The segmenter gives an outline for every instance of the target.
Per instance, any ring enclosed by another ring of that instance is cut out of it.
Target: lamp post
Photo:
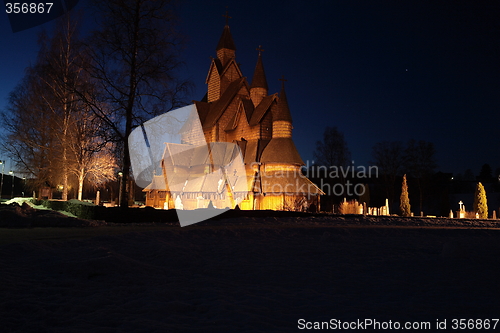
[[[5,162],[4,160],[0,160],[0,164],[2,165],[2,171],[0,183],[0,200],[1,198],[3,186],[3,180],[4,174]]]
[[[119,207],[121,203],[122,193],[121,188],[122,190],[122,179],[123,174],[120,170],[120,172],[118,172],[118,175],[120,179],[119,184],[119,194],[118,205]]]
[[[14,171],[9,171],[9,174],[13,175],[12,176],[12,185],[11,200],[14,196]]]

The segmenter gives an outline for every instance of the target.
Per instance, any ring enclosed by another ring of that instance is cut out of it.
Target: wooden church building
[[[155,175],[152,184],[145,188],[146,196],[146,205],[164,209],[177,208],[188,209],[205,208],[211,204],[218,208],[233,208],[237,205],[242,209],[303,210],[319,210],[319,196],[324,193],[300,172],[304,164],[292,139],[292,118],[288,104],[283,80],[280,93],[269,94],[267,82],[260,49],[251,83],[243,76],[235,57],[236,48],[227,21],[216,49],[217,57],[212,59],[206,80],[208,90],[203,100],[194,102],[208,148],[204,158],[193,149],[192,159],[185,154],[181,162],[172,163],[172,150],[179,149],[174,145],[166,144],[164,157],[162,161],[162,175]],[[231,156],[236,149],[216,143],[232,143],[238,148],[243,160],[246,177],[226,177],[223,184],[207,171],[217,169],[212,154]],[[173,178],[181,175],[187,170],[199,170],[199,174],[182,182],[182,186],[168,186]],[[206,186],[218,181],[218,186]]]

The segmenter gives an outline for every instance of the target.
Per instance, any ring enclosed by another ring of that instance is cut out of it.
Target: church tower
[[[262,61],[262,57],[261,52],[263,51],[260,46],[256,49],[259,51],[258,58],[251,84],[250,89],[250,93],[251,99],[254,105],[255,106],[259,105],[263,98],[268,95],[268,88],[267,81]]]
[[[196,112],[193,117],[198,117],[201,128],[183,128],[183,142],[179,144],[167,144],[162,165],[165,186],[152,184],[147,190],[146,204],[157,207],[176,208],[178,199],[182,204],[183,209],[206,208],[210,202],[217,207],[227,207],[234,208],[236,204],[241,209],[303,210],[312,207],[319,208],[319,196],[324,193],[300,172],[304,164],[292,139],[292,120],[283,79],[280,93],[269,94],[268,84],[263,64],[261,47],[257,48],[258,56],[251,83],[243,76],[235,58],[236,48],[228,23],[229,16],[225,14],[226,22],[216,48],[216,57],[211,59],[210,67],[206,78],[207,94],[201,101],[194,101]],[[180,187],[167,187],[169,172],[171,177],[181,177]],[[239,156],[244,169],[238,171],[227,164],[238,160]],[[217,173],[224,169],[229,172],[223,177]],[[168,165],[175,165],[175,171],[167,169]],[[206,150],[205,142],[211,147]],[[198,123],[194,121],[186,123]]]
[[[284,85],[284,80],[282,77],[282,87],[276,107],[272,111],[272,138],[264,150],[261,157],[261,161],[264,165],[267,172],[272,171],[288,169],[294,169],[299,170],[304,163],[299,154],[292,139],[292,120]]]
[[[207,76],[206,83],[208,86],[207,101],[212,102],[219,99],[231,83],[243,77],[238,65],[235,60],[235,53],[236,49],[230,30],[228,23],[229,16],[226,15],[226,23],[216,48],[217,58],[213,59]]]
[[[226,21],[226,24],[224,28],[220,39],[216,48],[217,56],[221,63],[224,68],[230,60],[235,58],[235,53],[236,49],[230,30],[229,26]]]
[[[273,114],[273,138],[292,138],[292,119],[287,100],[284,84],[285,80],[282,77],[282,87],[279,95],[279,99],[277,105]]]

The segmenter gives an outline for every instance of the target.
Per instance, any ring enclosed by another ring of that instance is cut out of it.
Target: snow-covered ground
[[[481,319],[499,317],[500,293],[498,272],[500,265],[499,229],[456,229],[326,225],[317,221],[269,218],[226,221],[183,228],[162,225],[68,228],[0,229],[0,327],[3,332],[297,332],[299,318],[308,321],[350,320],[370,318],[382,321],[428,321],[435,324],[436,320],[451,319]]]

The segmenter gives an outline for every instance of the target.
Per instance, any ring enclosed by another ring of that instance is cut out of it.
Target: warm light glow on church
[[[324,193],[300,172],[303,162],[292,139],[292,119],[285,91],[285,80],[281,77],[282,85],[280,93],[269,94],[262,58],[263,49],[259,46],[256,66],[250,85],[243,75],[235,58],[236,49],[227,21],[216,49],[217,57],[212,59],[206,79],[207,93],[203,99],[194,103],[201,126],[182,129],[182,145],[166,144],[162,162],[162,175],[155,175],[151,185],[145,188],[147,205],[159,208],[172,209],[186,209],[207,208],[210,203],[217,208],[234,208],[237,204],[241,209],[304,210],[319,210],[319,195]],[[238,167],[228,167],[227,163],[237,163]],[[197,147],[203,140],[208,143]]]

